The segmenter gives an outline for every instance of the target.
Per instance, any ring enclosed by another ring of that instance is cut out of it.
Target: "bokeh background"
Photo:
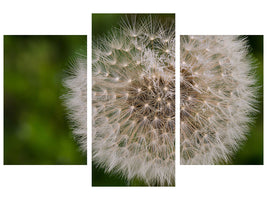
[[[259,102],[257,106],[259,111],[256,116],[254,116],[255,119],[253,124],[250,125],[250,131],[248,135],[248,139],[244,143],[236,154],[232,157],[232,161],[226,164],[233,165],[263,165],[263,35],[251,35],[249,36],[241,36],[247,38],[248,43],[250,52],[254,59],[256,65],[255,72],[257,80],[257,84],[259,88],[258,100]],[[119,27],[119,24],[122,18],[124,18],[128,15],[122,14],[92,14],[92,37],[93,41],[95,41],[106,34],[110,31],[112,27]],[[115,174],[109,174],[105,173],[103,169],[96,167],[92,162],[92,182],[93,186],[136,186],[141,186],[146,184],[139,180],[135,180],[129,183],[121,177]],[[171,14],[164,14],[162,15],[156,15],[162,20],[175,17]],[[137,16],[140,17],[145,16],[145,14]]]
[[[83,50],[83,54],[86,55],[86,36],[11,36],[6,35],[4,38],[4,165],[14,165],[25,164],[29,165],[36,164],[86,164],[86,154],[81,152],[77,143],[73,137],[71,132],[70,123],[66,116],[66,110],[62,103],[63,101],[61,97],[66,91],[62,84],[62,80],[66,75],[71,63],[75,57],[76,53]]]

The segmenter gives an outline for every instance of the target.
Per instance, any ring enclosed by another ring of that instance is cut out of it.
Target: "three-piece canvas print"
[[[87,36],[76,35],[4,35],[4,165],[92,165],[92,186],[175,186],[175,165],[263,165],[263,35],[176,35],[175,14],[92,14],[92,45],[87,47]],[[87,161],[87,154],[91,154],[92,161]],[[91,55],[87,55],[87,48],[91,49]],[[86,144],[89,136],[92,144]],[[180,143],[176,143],[178,136]],[[180,157],[176,156],[178,150]]]

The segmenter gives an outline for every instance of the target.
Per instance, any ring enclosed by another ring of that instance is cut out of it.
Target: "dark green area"
[[[93,41],[95,41],[100,38],[100,37],[108,34],[112,29],[113,28],[119,28],[119,26],[120,22],[126,18],[131,19],[132,17],[136,17],[137,20],[139,20],[139,18],[144,18],[149,16],[156,17],[158,20],[163,22],[164,23],[167,21],[174,20],[175,16],[174,14],[127,14],[92,14],[92,37]]]
[[[92,167],[92,185],[95,186],[125,186],[127,185],[127,181],[122,178],[122,177],[111,174],[107,175],[102,168],[98,167],[93,164]]]
[[[72,136],[69,120],[66,117],[66,111],[62,104],[61,96],[66,92],[62,85],[62,81],[69,67],[69,61],[75,57],[75,53],[81,49],[86,43],[86,36],[4,36],[4,164],[48,164],[86,164],[86,155],[79,150],[79,146]]]

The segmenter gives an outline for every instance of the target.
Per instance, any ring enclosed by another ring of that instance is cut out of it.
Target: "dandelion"
[[[231,155],[237,150],[241,143],[245,140],[248,129],[248,125],[251,120],[251,116],[255,111],[255,79],[251,71],[251,60],[248,55],[246,40],[237,36],[181,36],[180,75],[180,117],[181,121],[180,128],[181,132],[180,139],[180,160],[181,164],[215,164],[223,161],[225,162],[229,161]]]
[[[68,90],[68,94],[64,95],[65,104],[68,109],[69,118],[73,124],[72,123],[73,131],[74,135],[80,143],[82,151],[87,152],[87,68],[86,57],[80,55],[74,62],[70,71],[71,75],[64,80],[63,84]]]
[[[173,22],[164,24],[155,18],[149,17],[149,18],[137,20],[135,17],[130,23],[127,18],[122,24],[121,29],[112,30],[111,34],[101,40],[93,46],[93,130],[93,161],[98,165],[104,168],[108,172],[112,172],[120,174],[130,181],[134,178],[138,178],[143,180],[149,185],[174,185],[175,159],[175,82],[174,76],[175,72],[175,52],[174,27]]]

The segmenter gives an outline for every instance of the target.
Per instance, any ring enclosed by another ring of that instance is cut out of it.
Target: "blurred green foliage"
[[[77,143],[72,135],[68,120],[66,117],[66,111],[63,105],[61,96],[66,92],[62,85],[62,81],[69,67],[70,60],[74,58],[76,51],[86,44],[86,36],[4,36],[4,164],[86,164],[86,155],[81,152]]]

